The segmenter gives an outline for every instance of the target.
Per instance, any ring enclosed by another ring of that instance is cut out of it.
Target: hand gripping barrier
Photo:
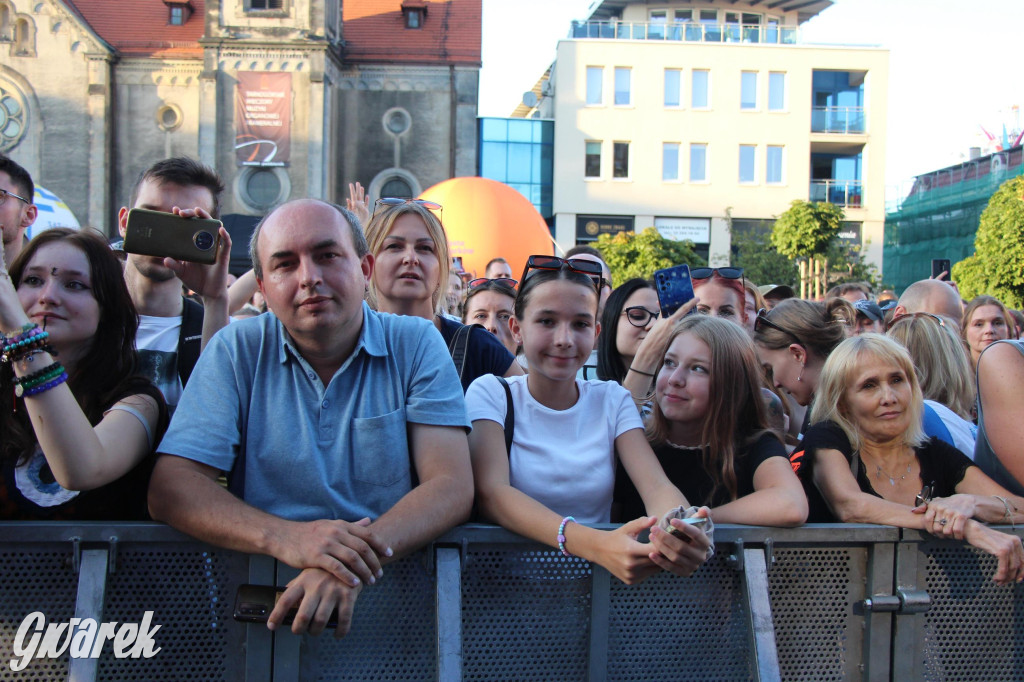
[[[716,525],[717,556],[688,580],[660,574],[637,586],[625,586],[602,569],[491,526],[469,525],[454,529],[417,554],[386,567],[384,579],[360,594],[351,634],[344,639],[299,637],[232,620],[235,589],[240,583],[285,584],[297,571],[264,556],[250,556],[210,547],[159,524],[51,523],[0,523],[0,680],[544,680],[1018,680],[1024,678],[1024,612],[1021,587],[999,587],[990,582],[996,560],[960,544],[894,528],[864,525],[811,525],[796,530]],[[115,641],[106,641],[90,656],[87,618],[100,627],[125,628],[125,658],[115,656]],[[142,645],[148,611],[149,651]],[[40,632],[33,649],[29,634]]]

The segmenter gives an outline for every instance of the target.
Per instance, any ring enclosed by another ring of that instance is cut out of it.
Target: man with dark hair
[[[22,250],[26,229],[33,224],[37,216],[37,207],[33,204],[34,184],[30,174],[20,165],[5,155],[0,154],[0,231],[2,238],[5,267],[9,267],[15,258]]]
[[[509,278],[513,277],[510,265],[507,260],[501,257],[495,257],[486,264],[484,277],[488,279]]]
[[[838,297],[843,298],[852,303],[861,300],[871,300],[871,291],[867,284],[862,282],[849,282],[834,286],[826,292],[826,299]]]
[[[129,291],[140,316],[137,340],[142,373],[163,391],[169,410],[173,411],[202,349],[215,332],[228,324],[227,276],[231,245],[227,230],[221,228],[222,246],[213,266],[135,254],[127,254],[124,272]],[[191,159],[179,157],[161,160],[141,173],[131,191],[131,207],[177,214],[185,218],[216,218],[219,214],[219,196],[224,188],[219,176],[211,169]],[[126,235],[129,207],[122,207],[118,213],[119,230],[122,237]],[[203,305],[182,297],[182,283],[202,297]]]
[[[322,201],[307,199],[286,203],[265,216],[249,241],[254,270],[272,312],[233,324],[211,341],[163,441],[149,488],[151,515],[203,540],[240,551],[267,554],[302,571],[279,600],[267,623],[273,629],[280,625],[291,606],[299,607],[292,632],[319,634],[336,605],[339,611],[337,636],[347,633],[358,592],[382,575],[381,565],[412,551],[468,517],[474,492],[466,433],[469,427],[461,386],[443,340],[430,322],[414,316],[378,314],[363,301],[374,263],[353,213]],[[216,482],[219,472],[231,472],[229,491]]]

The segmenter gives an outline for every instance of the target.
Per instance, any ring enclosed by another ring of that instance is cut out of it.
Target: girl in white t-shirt
[[[629,392],[614,382],[576,380],[576,373],[588,359],[599,327],[596,316],[601,279],[600,265],[588,261],[531,255],[522,279],[510,324],[515,341],[521,345],[531,368],[528,376],[507,378],[514,407],[514,435],[510,453],[506,450],[504,426],[508,400],[498,378],[484,375],[473,382],[465,398],[473,427],[470,440],[478,505],[483,516],[514,532],[601,565],[626,583],[636,583],[663,569],[688,576],[705,560],[708,540],[700,530],[674,519],[671,523],[683,536],[678,538],[655,526],[657,516],[638,518],[613,531],[594,530],[583,524],[609,523],[617,455],[643,499],[648,513],[661,514],[687,501],[664,474],[645,437],[642,424]],[[650,528],[650,544],[638,542],[637,535]]]

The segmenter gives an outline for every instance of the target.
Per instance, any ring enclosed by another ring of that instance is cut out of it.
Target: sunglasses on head
[[[597,290],[600,291],[604,284],[603,271],[601,264],[588,260],[573,258],[566,259],[555,256],[541,255],[533,255],[528,258],[521,281],[525,282],[530,270],[546,270],[557,271],[565,269],[586,275],[591,278]]]
[[[622,314],[626,316],[629,323],[635,327],[641,328],[645,328],[653,319],[657,319],[660,315],[660,311],[651,311],[642,306],[630,306],[625,309]]]
[[[382,207],[391,207],[400,206],[409,203],[413,203],[429,210],[434,210],[440,212],[443,210],[442,205],[431,201],[420,199],[411,199],[389,197],[376,200],[375,205],[375,212]]]
[[[700,267],[690,269],[691,279],[699,280],[711,278],[716,273],[721,277],[725,279],[732,279],[734,280],[743,278],[743,268],[738,268],[726,267],[720,268]]]
[[[792,338],[799,346],[807,347],[798,336],[774,323],[768,317],[768,310],[763,308],[759,310],[755,319],[754,328],[755,334],[761,331],[765,326],[776,330]]]
[[[940,316],[927,312],[918,312],[905,314],[890,320],[886,327],[886,331],[890,330],[899,322],[906,320],[911,320],[921,318],[929,318],[933,320],[941,327],[946,327],[944,320]]]
[[[477,278],[469,281],[468,286],[470,291],[471,291],[490,282],[495,282],[513,289],[518,285],[518,281],[512,278],[501,277],[497,278]]]

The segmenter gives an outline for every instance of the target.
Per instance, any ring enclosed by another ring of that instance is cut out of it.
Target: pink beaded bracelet
[[[566,538],[564,534],[566,526],[569,522],[575,522],[574,517],[568,516],[563,518],[558,529],[557,540],[558,548],[564,556],[570,558],[574,556],[566,549],[565,544]]]

